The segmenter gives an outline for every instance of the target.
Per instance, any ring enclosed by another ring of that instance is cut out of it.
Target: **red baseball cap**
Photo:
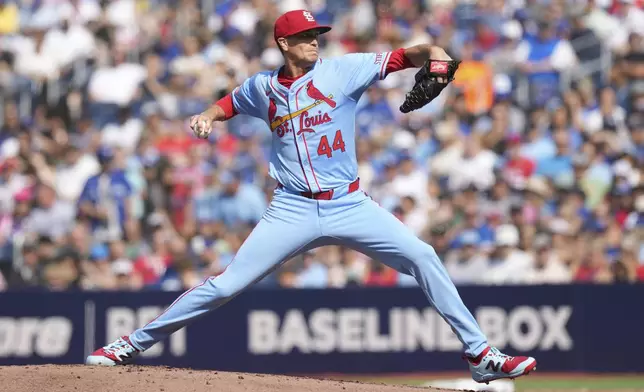
[[[319,25],[312,14],[312,13],[306,10],[292,10],[281,15],[276,21],[274,27],[274,39],[277,40],[278,38],[291,36],[309,30],[319,30],[321,35],[331,30],[331,26]]]

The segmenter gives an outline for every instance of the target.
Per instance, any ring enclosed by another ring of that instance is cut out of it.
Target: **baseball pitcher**
[[[409,68],[419,68],[413,88],[408,92],[399,110],[404,113],[418,109],[431,101],[451,82],[459,64],[438,47],[422,45],[381,53],[354,53],[334,58],[319,58],[318,36],[329,31],[331,27],[318,24],[311,13],[305,10],[294,10],[281,15],[274,24],[274,38],[284,57],[284,65],[277,70],[256,73],[206,111],[189,119],[196,137],[208,138],[214,122],[227,120],[240,113],[263,119],[272,131],[272,148],[269,173],[278,183],[271,203],[226,270],[218,276],[209,278],[184,293],[151,323],[93,352],[85,362],[90,365],[113,365],[130,363],[140,353],[209,312],[219,307],[296,255],[321,246],[340,245],[357,250],[415,278],[433,307],[452,328],[461,342],[474,380],[480,382],[523,376],[536,368],[536,360],[531,357],[510,357],[489,346],[475,319],[465,306],[433,248],[415,236],[412,231],[386,210],[382,208],[360,189],[354,140],[356,105],[362,94],[375,82],[383,79],[390,73]]]

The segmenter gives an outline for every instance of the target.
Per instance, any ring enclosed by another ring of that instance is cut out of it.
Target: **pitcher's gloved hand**
[[[415,84],[411,90],[406,94],[404,103],[400,106],[401,113],[407,113],[418,109],[426,105],[438,96],[448,84],[454,80],[454,76],[461,62],[460,60],[438,60],[428,59],[425,63],[415,75]]]

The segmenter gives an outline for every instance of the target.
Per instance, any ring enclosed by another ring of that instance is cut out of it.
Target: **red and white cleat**
[[[112,366],[130,364],[139,353],[139,352],[130,342],[129,337],[123,336],[110,344],[95,351],[86,358],[86,365]]]
[[[537,362],[535,358],[522,356],[512,357],[502,353],[497,349],[493,347],[487,347],[477,358],[467,358],[472,376],[473,380],[479,383],[488,383],[491,381],[501,379],[513,379],[527,374],[536,369]]]

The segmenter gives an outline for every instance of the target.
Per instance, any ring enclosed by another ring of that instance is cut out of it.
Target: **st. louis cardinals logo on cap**
[[[325,33],[331,30],[330,26],[318,24],[311,12],[306,10],[295,10],[284,13],[276,21],[274,27],[274,39],[291,36],[309,30],[316,30],[321,34]]]

